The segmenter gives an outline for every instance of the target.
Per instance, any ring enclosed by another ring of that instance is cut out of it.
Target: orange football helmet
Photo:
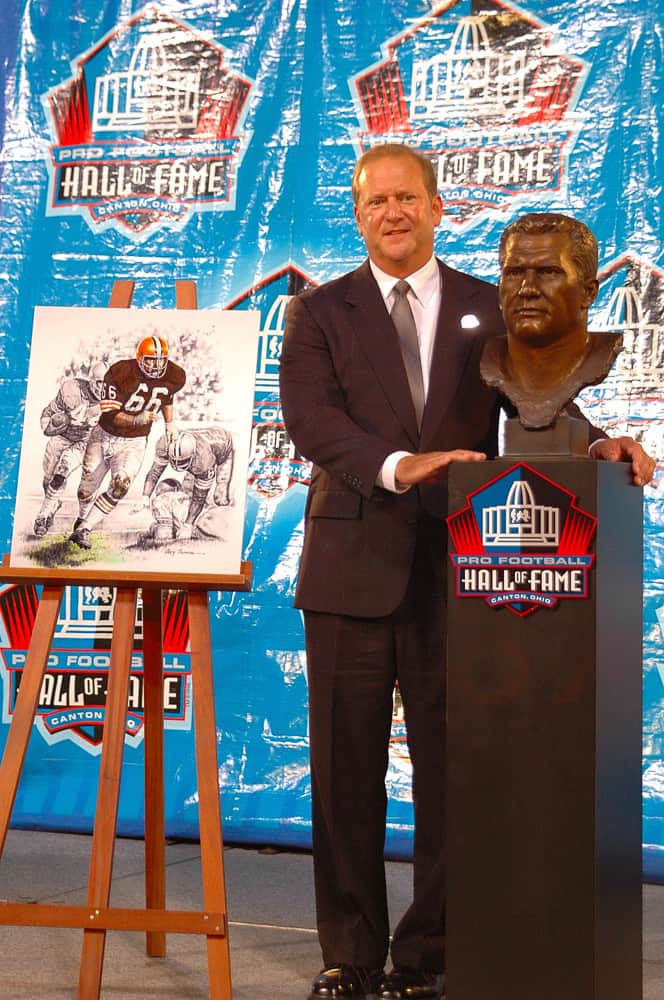
[[[168,362],[168,343],[160,336],[149,336],[140,341],[136,351],[136,359],[143,373],[150,378],[158,378],[164,375]]]

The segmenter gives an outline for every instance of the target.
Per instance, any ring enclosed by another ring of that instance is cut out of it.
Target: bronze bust
[[[597,243],[590,229],[578,220],[556,213],[530,213],[512,223],[503,233],[500,244],[501,275],[499,289],[500,304],[508,335],[488,340],[481,359],[481,376],[487,384],[496,388],[513,403],[523,428],[534,430],[550,427],[583,387],[599,383],[606,377],[622,345],[621,335],[606,333],[589,333],[587,327],[588,311],[597,295]]]

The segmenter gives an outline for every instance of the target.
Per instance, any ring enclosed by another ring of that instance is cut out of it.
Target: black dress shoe
[[[396,966],[389,974],[385,976],[379,986],[377,994],[379,1000],[444,1000],[444,974],[438,973],[424,972]]]
[[[368,997],[375,997],[377,988],[383,980],[384,974],[383,969],[369,969],[365,967],[341,964],[323,970],[313,981],[309,1000],[317,1000],[317,998],[352,998],[352,1000],[363,1000]]]

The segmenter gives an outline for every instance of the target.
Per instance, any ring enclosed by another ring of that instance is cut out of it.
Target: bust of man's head
[[[568,402],[586,385],[595,384],[606,376],[620,345],[620,339],[614,335],[588,334],[588,312],[598,293],[597,267],[598,259],[597,241],[589,228],[578,220],[558,213],[530,213],[518,219],[505,229],[500,242],[500,267],[499,300],[508,335],[487,345],[482,363],[482,375],[488,383],[497,387],[514,403],[524,426],[536,428],[550,425]]]

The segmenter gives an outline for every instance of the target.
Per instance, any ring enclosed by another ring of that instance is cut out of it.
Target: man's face
[[[587,310],[597,296],[598,280],[584,278],[577,268],[572,258],[569,238],[565,233],[552,232],[537,234],[516,233],[508,239],[501,271],[499,290],[500,305],[509,335],[523,341],[542,346],[558,341],[575,332],[585,332]]]
[[[425,264],[433,253],[434,228],[439,224],[442,213],[442,201],[439,195],[432,196],[427,192],[418,161],[405,156],[386,156],[366,164],[359,177],[359,195],[355,210],[355,218],[371,259],[385,272],[396,277],[406,277]]]

